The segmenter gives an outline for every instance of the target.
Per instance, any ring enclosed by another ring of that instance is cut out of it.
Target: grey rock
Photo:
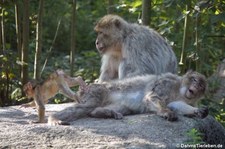
[[[145,114],[129,116],[125,116],[122,120],[107,119],[85,118],[74,121],[71,126],[50,126],[47,124],[30,124],[29,121],[37,119],[37,114],[35,109],[31,108],[21,108],[17,106],[8,107],[0,108],[0,148],[35,148],[39,149],[46,148],[54,148],[58,149],[71,148],[71,149],[78,148],[119,148],[140,149],[144,148],[149,149],[154,148],[169,148],[173,149],[182,147],[190,139],[186,133],[193,128],[195,128],[204,133],[204,140],[207,144],[214,145],[223,145],[225,148],[225,131],[223,127],[210,116],[206,117],[204,120],[182,117],[180,116],[178,121],[174,122],[169,122],[154,114]],[[56,105],[50,104],[46,105],[46,114],[47,116],[66,107],[73,105],[69,103],[67,104],[62,104]]]

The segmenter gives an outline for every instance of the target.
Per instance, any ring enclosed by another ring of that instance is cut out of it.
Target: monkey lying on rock
[[[160,75],[151,75],[139,76],[122,80],[115,81],[110,83],[97,84],[93,84],[89,85],[87,90],[82,93],[80,98],[83,103],[79,103],[71,107],[69,107],[59,112],[52,115],[48,118],[48,123],[51,125],[59,125],[68,124],[70,122],[79,118],[87,116],[99,118],[109,118],[122,119],[124,115],[128,115],[146,113],[154,112],[158,115],[168,120],[169,121],[173,121],[177,120],[177,114],[195,117],[204,118],[208,115],[208,109],[204,107],[205,108],[198,108],[194,106],[197,102],[203,95],[206,89],[207,84],[206,79],[203,75],[197,72],[190,71],[182,76],[178,76],[174,74],[168,73]]]
[[[21,105],[21,107],[32,107],[36,106],[36,108],[38,111],[38,121],[33,122],[36,123],[43,123],[46,121],[44,120],[45,114],[45,106],[44,106],[48,101],[51,98],[55,96],[59,92],[68,97],[75,100],[75,101],[80,102],[78,95],[73,92],[70,88],[71,87],[79,85],[81,89],[81,90],[85,90],[86,84],[82,79],[81,77],[77,77],[73,78],[67,75],[61,70],[58,70],[53,73],[49,75],[48,79],[47,79],[41,83],[37,83],[35,80],[27,82],[24,86],[23,89],[26,94],[28,98],[32,98],[35,99],[31,102],[26,104]]]

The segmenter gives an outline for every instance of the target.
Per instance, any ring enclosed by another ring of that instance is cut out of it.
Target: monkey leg
[[[63,73],[65,72],[58,70],[57,69],[57,73],[58,77],[57,75],[56,80],[59,90],[59,92],[67,97],[76,101],[79,103],[80,103],[80,101],[77,94],[73,92],[70,88],[70,87],[74,86],[79,85],[84,88],[86,87],[86,85],[84,81],[83,81],[81,77],[73,78],[70,77]]]
[[[24,108],[31,107],[35,107],[35,101],[31,101],[31,102],[24,104],[23,104],[19,107]]]
[[[166,106],[177,113],[188,117],[192,117],[205,118],[208,114],[208,109],[207,107],[199,108],[193,107],[189,105],[182,101],[175,101],[170,103]]]
[[[79,104],[80,102],[80,101],[76,93],[72,91],[66,83],[60,84],[62,83],[58,84],[59,88],[59,92],[65,96],[78,102]]]
[[[152,112],[156,112],[157,116],[158,114],[159,116],[164,118],[169,121],[176,121],[178,118],[175,112],[171,111],[169,108],[165,107],[163,101],[158,96],[151,93],[149,93],[145,96],[144,101],[146,105],[148,110]]]
[[[65,81],[67,82],[69,87],[73,87],[79,85],[81,89],[85,90],[87,86],[87,85],[82,78],[83,77],[77,76],[79,77],[71,77],[67,76],[66,78],[65,76]]]
[[[37,112],[38,110],[38,121],[31,122],[34,123],[45,123],[45,107],[43,101],[39,100],[41,99],[36,99],[35,101]]]
[[[107,118],[122,119],[123,117],[123,115],[115,110],[111,107],[97,107],[97,108],[93,110],[90,114],[90,116],[98,118]]]
[[[70,123],[71,122],[77,119],[88,116],[89,112],[90,113],[96,108],[92,106],[87,104],[76,104],[75,106],[69,107],[65,109],[50,116],[49,116],[48,120],[48,124],[51,125],[69,125]]]
[[[63,70],[56,70],[57,78],[57,80],[60,80],[60,82],[65,82],[69,87],[73,87],[78,85],[82,87],[80,88],[85,88],[87,86],[85,82],[83,81],[82,77],[78,76],[79,77],[71,77],[65,74]]]

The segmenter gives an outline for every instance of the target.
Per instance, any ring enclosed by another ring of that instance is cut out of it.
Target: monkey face
[[[26,88],[28,89],[24,90],[25,93],[28,98],[32,98],[34,93],[33,89]]]
[[[123,34],[124,34],[123,26],[124,20],[123,20],[117,16],[113,15],[106,15],[106,16],[99,20],[97,24],[94,29],[97,34],[98,34],[97,37],[95,44],[96,44],[96,47],[101,54],[103,54],[107,52],[112,52],[116,51],[116,52],[121,50],[121,44],[123,40],[124,36]]]
[[[206,85],[206,80],[204,76],[196,72],[188,72],[185,76],[184,82],[183,83],[183,87],[185,91],[183,91],[184,95],[187,99],[194,99],[199,98],[204,95],[206,89],[207,83]]]
[[[96,48],[97,48],[100,54],[104,54],[108,52],[116,52],[121,51],[121,44],[120,39],[118,39],[117,35],[114,34],[116,33],[110,33],[110,29],[106,29],[105,28],[105,32],[103,28],[102,31],[97,32],[98,35],[97,36],[95,44],[96,44]],[[106,30],[107,30],[109,31],[106,32]],[[115,32],[114,30],[113,32]]]
[[[25,84],[23,88],[23,90],[28,98],[33,98],[34,96],[34,91],[35,93],[34,89],[35,90],[33,86],[32,82],[29,82]]]
[[[101,54],[105,53],[106,49],[107,49],[108,45],[104,44],[108,42],[104,41],[104,37],[103,33],[99,32],[101,33],[98,33],[98,35],[96,41],[95,40],[96,47],[100,54],[101,52]]]
[[[192,82],[189,87],[188,89],[187,87],[186,96],[188,99],[192,99],[196,97],[201,96],[204,92],[203,93],[204,88],[202,86],[201,88],[201,83],[200,85],[194,77],[192,81]]]

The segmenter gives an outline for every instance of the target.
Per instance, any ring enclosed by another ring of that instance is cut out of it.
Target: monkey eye
[[[193,82],[198,82],[197,79],[196,79],[193,77],[192,77],[189,79]]]
[[[102,31],[98,31],[97,34],[103,34],[103,32]]]
[[[204,85],[200,83],[199,84],[199,85],[202,90],[205,89],[205,85]]]

